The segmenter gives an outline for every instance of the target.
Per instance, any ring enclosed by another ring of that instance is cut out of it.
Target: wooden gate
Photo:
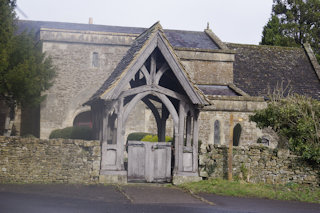
[[[171,142],[150,142],[132,141],[128,141],[128,181],[149,182],[171,182]]]

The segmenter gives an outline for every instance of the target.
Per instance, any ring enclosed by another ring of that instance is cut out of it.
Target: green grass
[[[247,197],[252,197],[273,199],[280,200],[292,200],[304,202],[320,203],[320,188],[302,185],[291,183],[284,185],[258,184],[249,183],[237,181],[230,181],[219,179],[210,179],[197,182],[183,184],[178,187],[188,190],[190,190],[195,193],[210,193],[220,195],[230,196]]]

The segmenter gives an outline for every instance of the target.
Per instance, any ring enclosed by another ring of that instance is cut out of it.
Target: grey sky
[[[270,17],[271,12],[272,0],[156,0],[58,0],[17,0],[18,7],[28,16],[28,20],[52,21],[82,23],[88,23],[89,17],[93,17],[94,24],[111,25],[141,27],[149,27],[158,20],[165,29],[176,29],[197,31],[201,31],[206,28],[207,22],[210,22],[210,28],[219,36],[222,41],[237,43],[258,44],[260,41],[263,27],[267,22]],[[17,13],[21,19],[26,19],[18,11]]]

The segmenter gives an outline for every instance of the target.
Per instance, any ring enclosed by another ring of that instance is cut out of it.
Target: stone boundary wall
[[[93,184],[99,183],[99,176],[101,156],[100,141],[91,141],[60,139],[45,140],[34,138],[6,137],[0,136],[0,183],[70,183]],[[233,175],[234,179],[242,179],[253,183],[263,182],[273,184],[278,183],[282,184],[291,183],[310,184],[318,187],[320,183],[320,169],[312,167],[306,163],[299,157],[291,153],[287,150],[279,149],[273,149],[263,146],[252,145],[247,147],[234,147],[233,152]],[[200,176],[204,177],[223,178],[227,178],[228,161],[227,160],[228,146],[208,145],[200,150],[199,163]]]
[[[261,182],[272,184],[285,184],[290,183],[309,184],[315,186],[320,186],[320,167],[316,168],[309,165],[299,157],[293,154],[289,150],[279,149],[271,149],[264,146],[252,145],[247,147],[233,147],[233,179],[237,179],[244,180],[248,182],[258,183]],[[228,146],[207,145],[205,149],[201,149],[201,152],[199,156],[199,162],[200,176],[204,177],[223,178],[227,179],[228,167]]]
[[[88,141],[63,139],[43,140],[35,138],[5,137],[0,137],[0,183],[74,183],[93,184],[99,182],[99,175],[101,155],[100,146],[100,142],[96,141]]]

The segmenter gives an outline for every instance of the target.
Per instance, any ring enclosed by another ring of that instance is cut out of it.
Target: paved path
[[[30,213],[44,212],[49,213],[53,212],[66,213],[74,212],[81,213],[100,213],[115,212],[119,213],[130,212],[146,212],[161,213],[165,212],[186,213],[221,213],[252,212],[270,212],[274,213],[279,212],[320,212],[320,205],[295,202],[289,202],[257,199],[226,197],[206,194],[200,194],[201,197],[216,204],[215,206],[209,204],[197,198],[174,187],[140,184],[117,186],[110,186],[94,185],[90,186],[76,185],[63,185],[59,184],[55,185],[0,185],[0,213]]]

